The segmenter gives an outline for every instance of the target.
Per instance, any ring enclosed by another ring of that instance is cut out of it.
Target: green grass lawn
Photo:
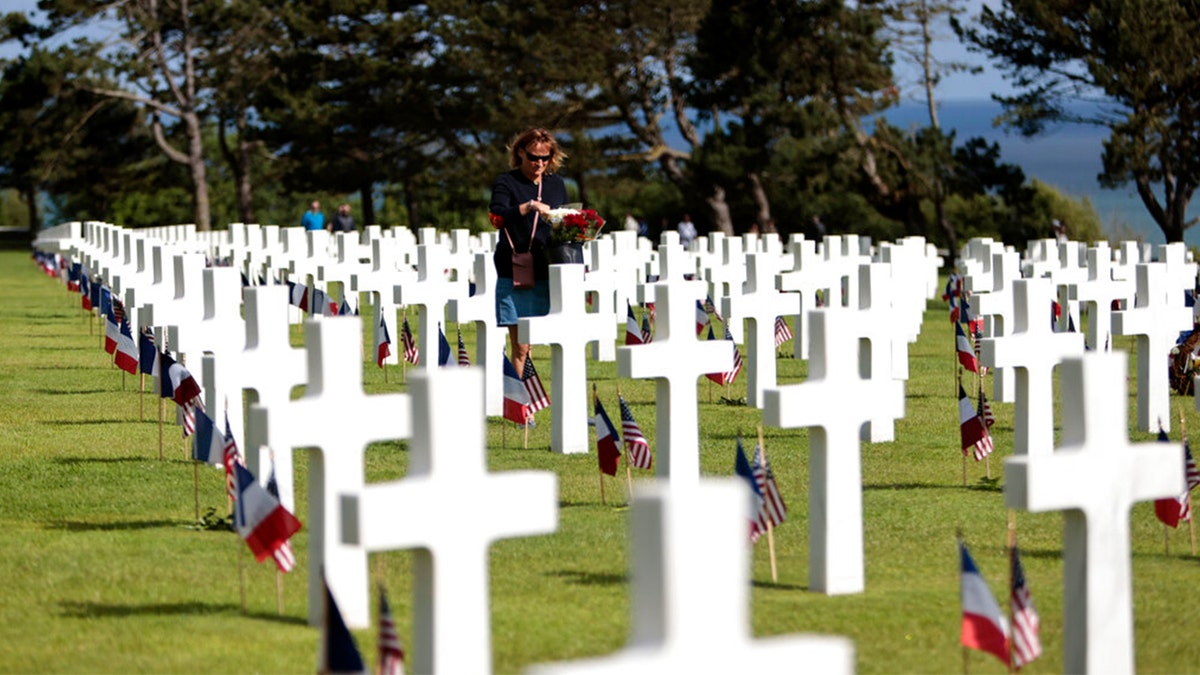
[[[165,461],[158,461],[157,400],[147,397],[141,421],[137,380],[116,370],[102,349],[102,325],[90,323],[61,284],[43,275],[23,252],[0,251],[0,281],[5,289],[4,320],[0,325],[0,496],[0,672],[311,672],[316,666],[318,632],[306,625],[306,530],[293,539],[300,565],[281,582],[285,613],[277,616],[275,567],[254,564],[235,533],[198,528],[194,520],[193,469],[178,427],[165,428]],[[1001,599],[1007,595],[1002,459],[1012,453],[1012,405],[998,403],[990,482],[972,460],[964,488],[958,428],[952,331],[940,302],[930,302],[920,340],[911,347],[906,417],[896,424],[896,442],[863,446],[866,590],[862,595],[829,597],[807,592],[807,432],[765,428],[766,447],[791,512],[775,534],[780,582],[772,584],[765,538],[753,551],[753,633],[758,636],[806,632],[846,635],[854,641],[859,672],[959,672],[963,667],[955,530],[961,528],[982,571]],[[609,505],[601,505],[595,455],[561,456],[549,453],[549,411],[543,412],[525,450],[511,425],[504,448],[498,419],[488,422],[488,459],[491,470],[543,469],[559,475],[561,525],[553,535],[502,541],[491,548],[492,644],[496,671],[516,672],[531,664],[606,654],[620,649],[629,638],[628,517],[623,482],[608,482]],[[1131,512],[1137,670],[1144,672],[1200,672],[1199,604],[1192,598],[1200,573],[1185,530],[1172,532],[1170,555],[1164,554],[1163,529],[1145,502]],[[1027,576],[1041,617],[1044,654],[1027,672],[1062,671],[1061,515],[1020,513],[1017,519]],[[752,437],[762,417],[757,410],[721,404],[721,391],[699,381],[701,466],[705,475],[731,476],[737,433]],[[614,363],[588,363],[588,373],[612,415],[618,383],[651,443],[656,438],[652,381],[617,380]],[[387,586],[402,639],[409,645],[412,620],[409,552],[372,554],[371,578]],[[373,444],[367,451],[367,480],[380,481],[405,475],[406,443]],[[226,512],[222,472],[200,468],[200,508]],[[399,368],[384,376],[372,362],[363,366],[368,393],[404,390]],[[298,516],[307,521],[307,455],[299,451],[296,465]],[[805,363],[781,357],[780,382],[803,382]],[[971,672],[1004,672],[1004,666],[988,655],[969,654]],[[1172,401],[1194,429],[1200,424],[1191,397]],[[375,663],[373,631],[355,633],[368,663]],[[329,424],[353,424],[353,412],[329,408]],[[246,613],[240,608],[239,559],[245,566]],[[534,349],[548,387],[548,348]],[[730,392],[733,399],[745,396],[743,375]],[[396,518],[436,517],[435,509]]]

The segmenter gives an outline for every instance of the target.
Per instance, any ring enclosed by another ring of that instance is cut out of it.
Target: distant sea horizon
[[[1105,235],[1139,236],[1152,245],[1165,243],[1165,237],[1146,209],[1131,183],[1114,190],[1100,188],[1097,177],[1102,171],[1103,141],[1110,135],[1106,128],[1080,124],[1058,125],[1037,136],[1025,138],[1015,132],[993,126],[993,121],[1002,113],[1001,105],[993,101],[960,99],[939,102],[939,122],[943,129],[956,131],[956,142],[961,143],[972,137],[981,137],[990,142],[997,142],[1001,149],[1001,161],[1019,166],[1024,172],[1027,180],[1036,179],[1073,198],[1087,198],[1097,213]],[[890,123],[902,128],[928,125],[928,110],[923,103],[905,102],[884,114]],[[1185,242],[1191,246],[1200,246],[1200,226],[1185,232]],[[1189,214],[1194,215],[1199,211],[1194,203]]]

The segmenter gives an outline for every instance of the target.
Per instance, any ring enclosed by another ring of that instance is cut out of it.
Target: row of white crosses
[[[304,399],[263,409],[294,435],[290,441],[262,438],[262,444],[312,447],[310,570],[324,566],[350,626],[366,625],[366,551],[408,547],[428,549],[417,557],[419,595],[415,612],[414,663],[418,669],[489,670],[490,642],[487,621],[486,547],[494,538],[546,532],[555,526],[553,475],[518,475],[492,479],[483,469],[482,425],[461,425],[464,401],[479,420],[483,398],[479,371],[448,371],[445,377],[415,376],[412,393],[365,397],[361,384],[361,323],[348,317],[306,325],[309,379]],[[698,652],[719,663],[805,658],[833,671],[849,671],[852,655],[845,641],[806,638],[798,642],[749,645],[745,625],[745,569],[744,516],[726,504],[745,489],[708,487],[699,480],[695,379],[719,366],[725,355],[694,338],[690,313],[704,286],[670,274],[674,253],[661,249],[662,280],[653,287],[663,326],[661,340],[617,351],[621,375],[659,379],[660,463],[663,485],[635,507],[640,516],[634,526],[635,635],[630,649],[606,662],[584,664],[585,671],[691,663]],[[1182,485],[1181,449],[1171,445],[1098,445],[1126,437],[1123,355],[1093,354],[1064,360],[1064,449],[1057,453],[1031,453],[1010,460],[1006,499],[1012,507],[1034,510],[1069,509],[1065,537],[1067,667],[1072,670],[1114,668],[1132,670],[1127,510],[1134,501],[1178,494]],[[766,421],[781,426],[812,426],[810,586],[827,594],[862,591],[861,486],[858,432],[871,418],[863,409],[899,403],[889,414],[902,415],[901,385],[890,378],[863,379],[853,352],[863,336],[861,316],[833,308],[809,313],[812,354],[809,382],[768,390]],[[524,499],[515,511],[483,519],[473,510],[460,516],[472,525],[468,538],[422,519],[394,519],[392,513],[429,502],[428,494],[448,494],[447,483],[469,494],[488,494],[494,484]],[[370,487],[363,485],[362,453],[370,441],[413,437],[410,477]],[[700,594],[685,585],[695,554],[710,560],[707,576],[731,583],[718,593]],[[681,514],[711,508],[704,521],[742,546],[727,545],[680,522]],[[364,419],[350,428],[333,430],[320,413],[334,405],[352,406]],[[1023,280],[1016,288],[1020,310],[1036,305],[1037,280]],[[480,452],[464,475],[461,459],[444,470],[446,453]],[[448,593],[446,579],[469,579],[468,592]],[[719,631],[698,616],[732,617]],[[876,288],[869,267],[860,268],[865,289]],[[649,578],[675,580],[651,592]],[[563,297],[564,270],[558,267],[555,286]],[[714,603],[698,608],[690,603],[711,594]],[[460,392],[473,386],[482,394],[464,398]],[[280,298],[278,289],[252,289]],[[1154,274],[1138,270],[1148,287]],[[728,573],[711,574],[717,563]]]
[[[982,268],[966,280],[967,289],[990,288],[973,296],[977,313],[988,318],[989,336],[981,345],[981,360],[985,366],[998,367],[993,398],[1016,403],[1015,452],[1021,454],[1049,451],[1052,446],[1053,425],[1050,383],[1054,367],[1067,357],[1083,352],[1083,333],[1065,333],[1066,320],[1058,322],[1057,332],[1048,320],[1050,303],[1059,298],[1064,316],[1079,316],[1079,305],[1089,305],[1088,330],[1094,350],[1110,343],[1110,334],[1137,336],[1138,381],[1138,428],[1143,431],[1170,430],[1169,389],[1165,369],[1155,366],[1162,363],[1180,332],[1192,326],[1192,312],[1184,306],[1184,291],[1195,285],[1196,265],[1185,261],[1182,244],[1159,247],[1159,261],[1133,264],[1135,285],[1126,280],[1128,275],[1116,273],[1109,248],[1102,244],[1086,250],[1086,268],[1066,272],[1081,250],[1075,241],[1060,244],[1060,267],[1045,266],[1046,259],[1036,259],[1024,266],[1031,271],[1042,270],[1046,276],[1015,280],[1007,273],[1012,267],[1014,253],[983,245],[983,255],[992,254],[990,285]],[[1110,312],[1112,301],[1123,301],[1127,309]],[[1009,370],[1016,370],[1015,387],[1009,387]],[[964,266],[969,273],[975,265],[969,258]],[[1138,250],[1122,246],[1125,255]],[[1035,248],[1044,248],[1055,242],[1050,240]]]

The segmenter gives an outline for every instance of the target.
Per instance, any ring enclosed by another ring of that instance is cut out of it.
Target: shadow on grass
[[[194,460],[177,457],[165,457],[160,461],[156,455],[146,455],[144,456],[116,457],[58,457],[53,459],[54,462],[65,465],[110,464],[155,462],[161,462],[165,464],[191,464]]]
[[[200,616],[220,614],[242,615],[239,605],[231,603],[215,603],[193,602],[137,604],[119,604],[92,602],[80,602],[64,601],[59,603],[60,615],[64,617],[85,619],[115,617],[154,616]],[[246,612],[244,616],[291,625],[307,625],[306,618],[292,616],[282,616],[266,612]]]
[[[29,390],[34,393],[48,395],[82,395],[97,394],[112,393],[111,389],[68,390],[64,389],[38,388]]]
[[[872,490],[878,491],[897,490],[966,490],[990,492],[1003,492],[1003,487],[999,478],[988,479],[980,478],[978,483],[965,486],[958,484],[949,485],[945,484],[915,483],[871,484],[863,484],[863,491]]]
[[[97,419],[75,420],[40,420],[38,424],[51,426],[92,425],[119,424],[138,423],[138,420],[131,418],[122,418],[120,419]]]
[[[72,532],[107,531],[126,531],[185,526],[191,524],[190,521],[162,519],[157,520],[148,520],[108,522],[54,521],[45,523],[45,529],[63,530]]]
[[[809,590],[808,586],[791,584],[783,584],[757,580],[752,580],[752,587],[770,590],[801,591],[807,591]]]
[[[624,584],[628,582],[628,575],[620,574],[596,572],[587,572],[575,570],[561,570],[547,573],[550,576],[566,579],[568,583],[587,586],[613,585]]]

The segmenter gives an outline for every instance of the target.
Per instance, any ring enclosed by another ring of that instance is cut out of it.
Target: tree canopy
[[[1109,128],[1110,135],[1104,146],[1101,184],[1110,188],[1132,183],[1146,208],[1169,242],[1182,242],[1184,231],[1198,221],[1187,217],[1188,206],[1200,180],[1200,90],[1196,85],[1200,78],[1200,3],[1168,0],[1005,0],[997,11],[985,6],[976,26],[958,26],[961,36],[1001,64],[1019,93],[999,99],[1006,107],[1008,123],[1028,135],[1040,133],[1049,123],[1068,122],[1095,124]],[[1095,104],[1084,111],[1070,103],[1082,101]]]
[[[961,222],[958,215],[987,213],[992,235],[1015,236],[1042,228],[1044,219],[1020,171],[999,162],[998,149],[930,127],[903,130],[889,126],[880,114],[899,101],[894,66],[902,25],[923,0],[801,0],[705,0],[485,3],[462,0],[321,0],[299,3],[282,0],[124,0],[99,4],[78,0],[41,0],[37,16],[0,16],[0,39],[25,43],[25,55],[9,62],[0,93],[0,121],[21,126],[21,134],[0,141],[0,184],[29,198],[47,194],[64,212],[137,224],[176,222],[190,214],[200,228],[233,220],[292,223],[311,198],[355,201],[366,223],[485,228],[486,188],[505,166],[503,145],[522,128],[544,125],[558,135],[571,157],[564,170],[580,200],[609,214],[635,212],[655,226],[690,211],[702,230],[800,232],[817,215],[835,232],[852,231],[883,237],[920,233],[951,247],[981,221]],[[1110,144],[1113,177],[1139,170],[1130,153]],[[1177,193],[1188,186],[1175,170]]]

